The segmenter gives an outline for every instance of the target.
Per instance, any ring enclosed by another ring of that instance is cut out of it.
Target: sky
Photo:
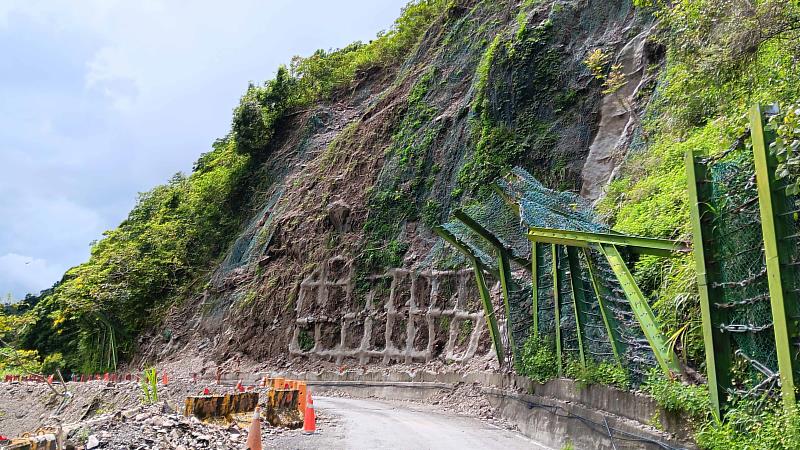
[[[229,130],[232,111],[250,81],[258,83],[273,77],[277,67],[297,55],[309,55],[319,48],[340,48],[356,40],[368,41],[392,24],[406,0],[35,0],[0,0],[0,259],[0,296],[19,298],[52,286],[67,269],[88,259],[90,244],[124,219],[140,193],[167,181],[175,172],[189,172],[196,158]]]

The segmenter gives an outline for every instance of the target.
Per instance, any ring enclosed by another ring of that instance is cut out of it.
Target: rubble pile
[[[134,450],[155,449],[187,450],[194,449],[242,449],[247,439],[249,421],[235,421],[228,425],[210,424],[193,417],[186,417],[173,411],[163,403],[158,405],[142,406],[97,416],[90,420],[64,427],[65,449],[85,450],[100,449],[127,449]],[[299,430],[295,431],[271,426],[262,422],[262,435],[265,441],[288,435],[299,434]]]
[[[137,382],[112,382],[94,381],[83,383],[68,383],[69,398],[65,399],[54,394],[44,383],[18,382],[4,384],[0,390],[0,434],[13,437],[28,433],[35,435],[40,431],[59,435],[65,449],[241,449],[245,444],[252,413],[231,414],[233,421],[210,418],[204,421],[196,417],[186,417],[184,413],[186,398],[196,397],[203,386],[183,380],[177,380],[166,386],[159,386],[159,402],[152,405],[143,404],[141,388]],[[262,421],[262,435],[266,447],[282,447],[299,438],[301,430],[291,430]],[[212,396],[233,397],[234,386],[209,385]],[[268,389],[257,387],[242,396],[258,394],[252,406],[261,398],[266,402]],[[0,442],[0,450],[5,446]]]
[[[146,449],[182,449],[186,450],[196,448],[222,449],[239,448],[246,438],[246,432],[234,424],[226,428],[205,424],[195,417],[188,418],[178,414],[161,405],[146,407],[138,407],[115,413],[101,415],[70,430],[65,429],[66,439],[66,448],[84,449],[105,448]]]

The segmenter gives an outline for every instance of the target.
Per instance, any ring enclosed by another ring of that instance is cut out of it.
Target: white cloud
[[[308,55],[318,48],[339,48],[355,40],[368,40],[390,25],[407,0],[323,0],[299,2],[295,0],[193,0],[0,0],[0,153],[0,253],[10,266],[0,268],[0,296],[9,285],[20,296],[31,287],[47,287],[60,277],[59,271],[86,260],[89,242],[100,237],[103,230],[115,227],[125,216],[140,191],[146,191],[178,171],[189,171],[194,160],[229,129],[231,113],[248,82],[271,78],[279,64],[288,62],[293,54]],[[35,255],[29,264],[18,264],[19,255]]]
[[[131,76],[135,73],[130,61],[120,49],[109,47],[104,47],[94,55],[93,59],[87,63],[86,86],[90,89],[97,89],[107,98],[111,101],[113,107],[120,112],[128,112],[132,111],[139,92],[138,81]]]
[[[8,253],[0,257],[0,294],[4,300],[9,292],[16,298],[21,298],[24,293],[36,293],[53,285],[63,274],[65,267],[61,266],[52,266],[46,260],[13,253]]]

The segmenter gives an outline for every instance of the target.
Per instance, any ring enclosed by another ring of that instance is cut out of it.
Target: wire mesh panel
[[[614,355],[607,329],[604,323],[597,298],[591,282],[586,259],[582,253],[578,260],[581,270],[574,273],[570,271],[570,277],[576,277],[580,293],[577,297],[580,303],[579,308],[581,312],[581,326],[583,333],[583,340],[584,348],[587,353],[586,357],[595,362],[614,362]]]
[[[576,317],[574,309],[574,301],[570,283],[569,267],[566,248],[562,246],[556,246],[558,280],[561,339],[561,345],[562,355],[568,360],[578,360],[580,355],[578,331]]]
[[[632,384],[637,385],[645,381],[649,371],[658,365],[652,350],[633,312],[624,292],[607,260],[598,251],[589,251],[588,255],[594,268],[597,272],[599,287],[603,293],[605,304],[615,321],[619,338],[622,342],[624,351],[621,357],[623,364],[629,372]]]
[[[604,321],[588,266],[590,262],[582,252],[559,245],[536,243],[535,264],[531,261],[532,253],[527,231],[531,228],[551,228],[576,231],[609,233],[608,227],[600,223],[588,203],[575,194],[549,190],[521,168],[515,168],[508,176],[496,182],[497,195],[492,195],[483,202],[468,205],[455,215],[460,219],[442,226],[476,254],[483,263],[492,270],[500,269],[496,259],[500,253],[494,246],[509,254],[515,262],[528,261],[528,266],[514,272],[507,281],[509,314],[508,329],[517,348],[521,347],[533,331],[533,318],[536,317],[539,336],[546,339],[559,333],[562,356],[564,360],[579,360],[582,355],[592,362],[613,361],[615,356],[608,330],[613,325],[613,334],[620,337],[619,348],[624,348],[626,353],[620,356],[631,373],[634,384],[641,382],[649,369],[656,366],[656,360],[616,277],[606,259],[594,250],[586,250],[600,284],[598,288],[607,298],[608,315],[613,316],[608,325]],[[532,298],[534,276],[536,280],[536,299]],[[531,274],[531,266],[536,267],[536,274]],[[557,253],[554,258],[553,247]]]
[[[552,245],[537,244],[537,303],[538,311],[534,312],[538,317],[538,329],[540,336],[553,336],[555,332],[555,306],[553,292],[552,261]]]
[[[529,335],[532,326],[531,295],[531,283],[527,277],[523,278],[519,278],[514,274],[509,285],[509,306],[510,316],[508,319],[508,326],[513,337],[517,349],[521,349]]]
[[[501,192],[513,199],[518,206],[519,216],[527,227],[556,228],[566,230],[601,232],[608,231],[608,227],[602,225],[592,211],[591,206],[582,198],[572,193],[554,191],[547,188],[522,168],[515,167],[507,177],[497,180],[496,184]]]
[[[498,194],[492,194],[484,201],[466,206],[461,210],[478,223],[502,243],[503,247],[509,250],[512,256],[524,259],[529,259],[531,254],[531,243],[527,237],[527,229],[523,225],[518,216]]]
[[[710,255],[709,264],[717,275],[710,286],[720,291],[719,300],[710,306],[726,313],[728,323],[714,324],[723,332],[730,333],[734,355],[747,366],[746,393],[756,393],[776,387],[778,368],[763,242],[757,188],[751,152],[741,149],[725,153],[719,157],[706,159],[708,180],[699,180],[710,184],[708,203],[712,211],[710,242],[706,243]]]
[[[461,222],[457,221],[452,221],[441,225],[441,227],[456,238],[460,242],[468,247],[472,254],[476,256],[481,263],[494,270],[497,270],[497,263],[495,257],[495,253],[490,244],[476,233]]]
[[[800,324],[800,305],[796,304],[796,299],[800,298],[800,196],[781,195],[776,219],[785,230],[779,240],[778,245],[786,249],[787,259],[782,263],[782,268],[788,276],[783,278],[783,291],[794,298],[795,302],[789,304],[790,309],[787,313],[791,323]],[[792,346],[792,359],[796,361],[800,358],[800,334],[795,326],[795,335],[790,337]],[[781,191],[785,190],[787,183],[783,181],[775,187]],[[800,371],[795,370],[795,381],[800,377]]]

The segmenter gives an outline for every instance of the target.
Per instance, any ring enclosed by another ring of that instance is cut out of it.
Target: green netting
[[[254,216],[232,246],[230,251],[221,266],[217,277],[221,278],[228,275],[233,270],[251,263],[254,256],[257,258],[263,256],[272,240],[274,232],[273,219],[279,215],[274,214],[274,210],[285,189],[281,187],[275,190],[259,213]]]
[[[597,273],[600,288],[603,293],[605,305],[617,323],[617,331],[623,346],[623,352],[620,356],[625,366],[632,376],[632,381],[635,385],[644,381],[650,369],[656,366],[657,362],[651,348],[642,331],[640,326],[631,309],[628,301],[613,271],[605,258],[596,251],[591,251],[589,255],[591,262]]]
[[[800,297],[800,196],[787,196],[783,200],[782,204],[778,206],[779,210],[776,220],[788,233],[778,244],[789,250],[787,260],[783,267],[790,275],[783,280],[783,287],[786,294],[795,297],[795,309],[787,312],[795,324],[800,324],[800,306],[797,301]],[[800,356],[800,334],[792,337],[793,351],[793,357],[796,361]],[[785,185],[780,185],[778,189],[785,190]],[[799,372],[795,379],[800,377]]]
[[[538,318],[539,334],[546,336],[553,336],[555,332],[555,311],[553,291],[552,264],[552,246],[548,244],[537,244],[537,268],[538,274],[537,278],[538,302]]]
[[[509,301],[510,317],[508,318],[507,325],[518,349],[523,345],[529,334],[532,324],[532,312],[531,308],[532,304],[531,297],[532,293],[530,281],[526,278],[522,278],[512,275],[512,280],[509,284]]]
[[[586,260],[581,251],[579,259],[580,271],[574,274],[570,271],[570,277],[577,276],[580,292],[583,294],[577,297],[582,298],[580,307],[582,311],[581,326],[583,332],[584,346],[587,358],[591,358],[594,362],[606,361],[610,362],[614,360],[614,356],[610,341],[602,317],[599,304],[590,280],[589,272]]]
[[[519,217],[498,194],[492,194],[483,202],[465,206],[462,211],[480,224],[502,243],[505,248],[510,250],[513,256],[525,259],[529,259],[531,252],[531,243],[527,236],[527,231],[521,222]]]
[[[531,244],[527,236],[528,229],[533,227],[595,232],[609,232],[608,227],[600,223],[587,202],[572,193],[559,192],[548,189],[521,168],[515,168],[509,175],[496,183],[498,194],[492,195],[483,202],[463,207],[462,212],[499,242],[518,264],[531,259]],[[578,359],[580,352],[576,314],[576,301],[578,307],[585,357],[596,362],[613,360],[614,355],[589,273],[588,262],[581,250],[573,261],[576,266],[576,273],[572,273],[566,247],[556,246],[558,253],[559,328],[561,332],[562,356],[571,359]],[[538,303],[538,311],[533,311],[531,263],[519,268],[513,263],[513,274],[509,283],[509,302],[510,316],[507,320],[507,327],[517,346],[522,346],[532,332],[533,316],[537,316],[540,336],[554,336],[556,329],[552,245],[536,243]],[[604,257],[592,249],[587,252],[607,298],[608,313],[614,318],[625,354],[621,355],[625,366],[630,369],[634,383],[642,381],[649,368],[656,366],[656,361],[615,275]],[[459,220],[443,224],[444,229],[467,247],[480,261],[493,270],[497,270],[496,253],[488,241]],[[579,294],[573,302],[573,275]]]
[[[497,264],[494,251],[490,245],[476,233],[459,221],[453,221],[441,225],[442,228],[456,238],[461,244],[465,245],[478,260],[486,266],[493,270],[497,270]]]
[[[593,213],[590,205],[583,198],[568,192],[559,192],[548,189],[523,169],[515,167],[506,178],[497,180],[496,184],[504,194],[513,199],[518,206],[522,222],[528,227],[552,228],[568,230],[598,232],[608,232],[608,228],[600,223]]]
[[[560,324],[562,347],[561,345],[562,354],[568,358],[575,360],[579,359],[578,334],[574,311],[573,298],[569,275],[569,268],[566,250],[563,246],[557,246],[557,261],[559,300]]]
[[[709,204],[713,212],[712,235],[706,245],[710,249],[712,270],[717,273],[718,279],[710,285],[719,289],[721,301],[712,306],[727,313],[729,323],[719,324],[721,330],[730,334],[735,355],[748,363],[748,377],[754,392],[776,387],[778,369],[763,243],[757,189],[751,152],[742,150],[726,154],[721,158],[707,160],[710,180],[703,180],[711,183]]]

